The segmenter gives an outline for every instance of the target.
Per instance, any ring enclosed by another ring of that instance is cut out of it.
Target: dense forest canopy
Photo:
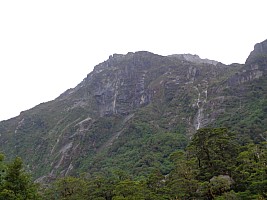
[[[0,199],[21,200],[31,199],[60,200],[74,199],[111,200],[166,200],[189,199],[205,199],[209,200],[238,199],[263,199],[267,198],[267,142],[257,143],[259,144],[251,143],[241,145],[234,133],[225,128],[204,128],[198,130],[187,147],[183,150],[178,149],[170,154],[169,159],[173,164],[173,167],[168,174],[163,174],[160,169],[154,168],[153,172],[146,176],[136,177],[130,176],[127,171],[119,170],[109,174],[105,174],[101,173],[92,175],[88,174],[81,174],[76,177],[69,177],[59,178],[47,185],[37,185],[32,182],[29,176],[23,169],[21,159],[17,158],[10,163],[5,163],[3,154],[1,156],[0,165],[1,169],[0,184]]]

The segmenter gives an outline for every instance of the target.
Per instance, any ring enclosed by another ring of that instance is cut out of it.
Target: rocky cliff
[[[256,61],[256,62],[260,60],[259,59],[265,60],[266,63],[267,58],[266,60],[267,50],[267,40],[264,41],[260,43],[255,44],[254,49],[250,54],[246,61],[246,64],[250,64]]]
[[[131,174],[144,175],[157,166],[163,171],[168,172],[168,157],[172,151],[185,147],[187,141],[197,129],[207,126],[226,126],[240,133],[241,140],[263,140],[266,129],[267,95],[266,66],[266,40],[262,43],[257,44],[244,65],[240,64],[227,65],[188,54],[168,56],[162,56],[147,52],[137,52],[124,55],[114,54],[105,61],[96,66],[78,86],[65,92],[53,101],[41,104],[30,110],[22,112],[19,116],[0,123],[0,138],[1,150],[9,157],[22,156],[28,167],[39,181],[49,177],[61,176],[83,172],[94,173],[103,172],[123,168],[128,169]]]

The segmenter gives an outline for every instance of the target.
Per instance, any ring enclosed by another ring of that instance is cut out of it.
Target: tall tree
[[[243,192],[244,196],[249,196],[248,192],[252,195],[259,195],[267,199],[267,161],[266,163],[267,157],[267,141],[259,144],[248,144],[239,155],[237,161],[238,161],[238,165],[235,170],[234,177],[235,182],[236,180],[236,190]]]
[[[186,152],[184,152],[180,150],[175,152],[171,155],[171,160],[174,162],[175,166],[174,168],[168,176],[167,183],[167,185],[170,191],[171,197],[174,199],[191,199],[195,197],[196,198],[198,194],[197,193],[198,188],[200,183],[199,182],[196,178],[198,171],[195,167],[193,163],[195,159],[187,159],[186,156]]]
[[[235,161],[237,157],[238,153],[238,145],[235,139],[235,134],[229,131],[225,128],[204,128],[198,130],[194,136],[188,148],[189,153],[193,156],[197,158],[197,165],[199,169],[199,173],[198,178],[200,180],[209,181],[213,176],[224,175],[231,175],[232,172],[235,166]]]
[[[31,181],[30,177],[23,169],[23,164],[21,159],[17,157],[14,161],[7,165],[6,170],[6,171],[2,180],[2,184],[0,192],[0,199],[3,200],[35,200],[39,199],[39,196],[37,192],[37,188],[35,184]]]

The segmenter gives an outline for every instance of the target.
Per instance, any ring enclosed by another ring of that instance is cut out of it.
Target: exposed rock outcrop
[[[218,61],[211,60],[207,59],[201,59],[198,55],[186,54],[172,54],[174,55],[169,55],[169,57],[173,57],[179,59],[189,61],[195,63],[199,63],[197,64],[203,63],[215,65],[217,65]]]
[[[138,139],[143,136],[153,142],[157,133],[181,133],[190,138],[199,128],[216,125],[229,125],[230,121],[244,119],[248,113],[257,108],[257,112],[264,110],[260,107],[265,105],[263,101],[256,103],[246,99],[256,94],[259,98],[264,99],[266,92],[266,84],[258,85],[266,79],[267,59],[267,40],[262,43],[256,44],[245,65],[237,64],[225,65],[216,61],[201,58],[196,55],[187,54],[163,56],[144,51],[125,54],[127,55],[114,54],[105,61],[96,66],[92,72],[76,87],[68,90],[53,101],[41,104],[30,110],[22,112],[20,116],[0,123],[0,151],[4,151],[8,157],[19,155],[25,160],[31,170],[35,172],[35,177],[51,177],[68,175],[78,168],[90,172],[104,169],[107,162],[112,162],[112,157],[117,156],[122,159],[127,152],[123,152],[127,147],[136,148],[143,148]],[[145,157],[139,149],[132,152],[139,153],[141,158]],[[262,114],[257,120],[265,119]],[[147,161],[142,160],[140,166],[144,167],[142,163]]]
[[[267,58],[267,40],[264,41],[260,43],[255,44],[254,49],[250,54],[246,61],[246,64],[252,64],[259,59],[265,58],[264,59],[266,64]]]

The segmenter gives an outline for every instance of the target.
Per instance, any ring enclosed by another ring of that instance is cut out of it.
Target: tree
[[[92,177],[88,180],[87,179],[88,187],[88,200],[112,200],[114,195],[114,188],[117,183],[117,179],[116,181],[113,177],[105,177],[104,175],[100,175],[100,173],[98,176]]]
[[[197,131],[192,140],[187,150],[188,150],[192,157],[196,157],[197,161],[197,166],[199,170],[198,178],[199,180],[208,181],[214,176],[223,175],[227,175],[231,176],[232,171],[234,169],[239,147],[235,139],[235,134],[229,131],[225,128],[202,128]]]
[[[23,164],[21,159],[17,157],[14,161],[7,165],[6,170],[6,171],[2,180],[1,188],[0,193],[0,199],[3,200],[35,200],[39,199],[39,196],[37,192],[37,188],[35,184],[31,181],[30,177],[23,169]]]
[[[171,160],[174,162],[175,166],[174,168],[169,175],[167,181],[167,185],[170,191],[170,192],[172,199],[191,199],[197,195],[197,191],[199,187],[199,182],[196,178],[198,171],[195,167],[193,163],[194,163],[194,159],[188,159],[186,155],[186,154],[187,153],[180,150],[175,152],[171,155]]]
[[[57,180],[52,184],[50,188],[46,189],[44,196],[44,199],[51,200],[77,200],[81,200],[86,199],[87,195],[86,194],[87,192],[86,183],[83,179],[79,178],[71,177],[65,177]]]
[[[167,186],[166,178],[159,170],[155,170],[147,177],[146,182],[146,189],[147,187],[146,195],[146,199],[152,200],[156,199],[158,200],[162,200],[169,199],[169,192],[170,192]]]
[[[267,162],[266,164],[267,156],[267,142],[262,142],[264,143],[256,144],[249,144],[245,146],[243,151],[241,152],[240,153],[237,159],[238,163],[238,165],[235,170],[234,177],[235,182],[236,180],[236,190],[246,193],[248,192],[252,195],[259,195],[265,198],[267,198]]]
[[[116,185],[114,192],[115,194],[114,198],[115,200],[124,199],[130,199],[134,200],[141,199],[139,200],[144,199],[144,197],[142,193],[142,188],[139,183],[134,181],[129,180],[125,180],[120,182]]]

